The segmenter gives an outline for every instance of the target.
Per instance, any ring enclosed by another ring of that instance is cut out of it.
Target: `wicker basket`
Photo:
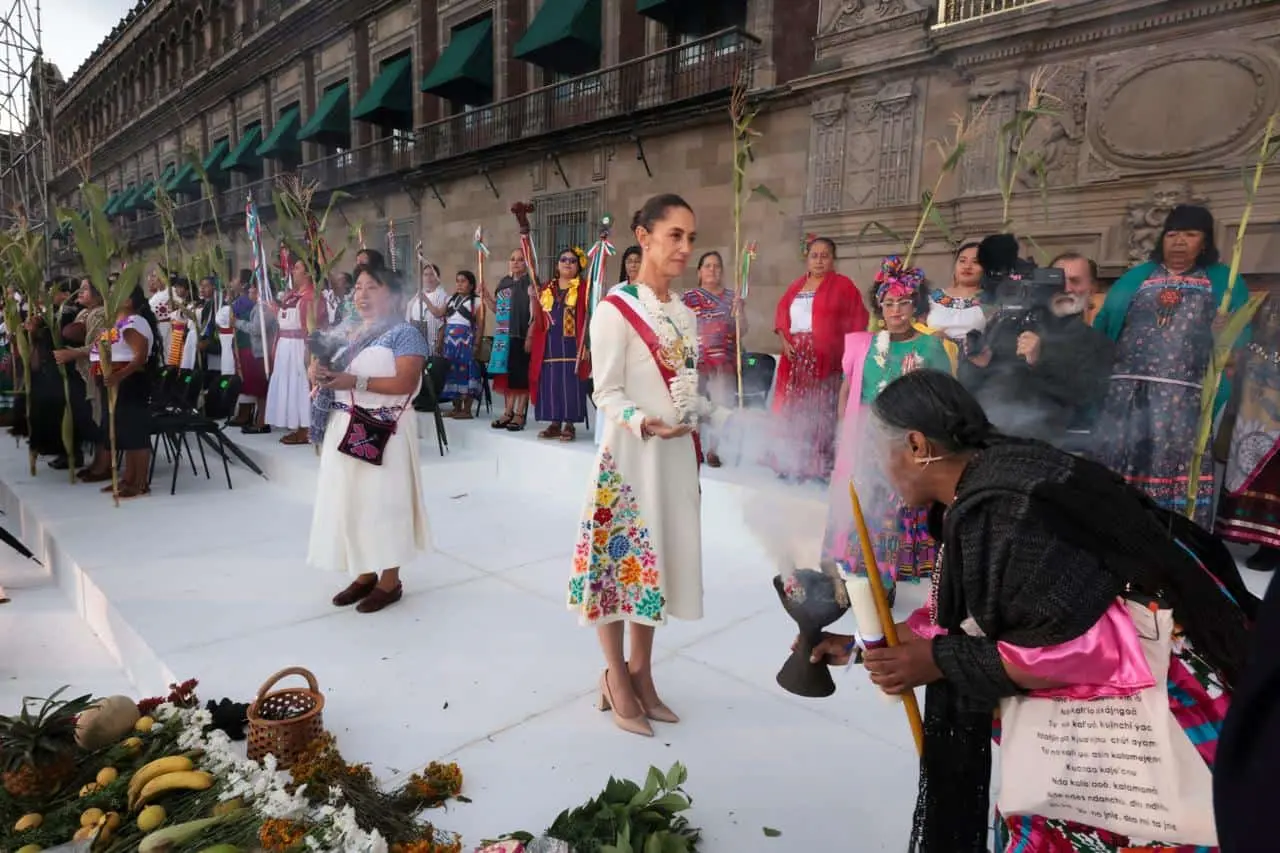
[[[268,754],[274,755],[280,769],[288,769],[309,745],[324,733],[322,714],[324,699],[313,674],[305,668],[291,667],[277,672],[262,685],[255,700],[248,710],[248,759],[259,762]],[[292,675],[302,676],[307,682],[306,688],[290,688],[269,692],[278,682]]]

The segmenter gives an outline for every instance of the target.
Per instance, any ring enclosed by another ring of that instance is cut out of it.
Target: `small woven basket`
[[[324,733],[322,714],[324,700],[314,676],[309,670],[299,667],[290,667],[277,672],[263,684],[248,711],[247,755],[250,760],[260,761],[268,754],[275,755],[279,769],[289,769],[306,748]],[[270,692],[282,679],[295,675],[306,679],[307,688],[288,688]]]

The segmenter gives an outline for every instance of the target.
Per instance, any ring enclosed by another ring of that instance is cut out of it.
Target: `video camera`
[[[1037,267],[1033,261],[1018,257],[1019,245],[1013,234],[987,236],[979,245],[978,260],[984,271],[982,286],[988,302],[995,308],[984,333],[970,332],[965,343],[970,353],[980,352],[998,329],[1013,326],[1015,336],[1038,327],[1049,313],[1051,302],[1065,290],[1065,275],[1061,269]]]

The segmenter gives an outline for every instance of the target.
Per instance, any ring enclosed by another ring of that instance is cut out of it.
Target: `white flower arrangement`
[[[683,304],[672,298],[672,302],[678,309],[669,312],[666,306],[647,285],[639,284],[636,288],[639,300],[654,322],[655,332],[661,345],[663,358],[674,374],[668,384],[674,406],[680,423],[688,423],[695,419],[704,407],[698,387],[699,379],[696,367],[697,353],[697,340],[696,321],[691,311],[682,310]]]
[[[179,728],[177,744],[183,751],[201,751],[198,764],[226,783],[219,800],[239,799],[265,819],[282,819],[300,822],[312,828],[306,839],[307,848],[314,850],[343,851],[347,853],[387,853],[388,843],[378,832],[366,832],[357,825],[354,807],[342,802],[338,791],[331,788],[327,803],[315,806],[306,796],[306,785],[291,789],[292,778],[288,771],[279,770],[275,756],[269,754],[260,762],[251,761],[241,754],[225,732],[216,729],[206,732],[205,728],[212,723],[212,716],[207,710],[182,708],[167,703],[156,708],[153,716],[163,726],[173,725]]]

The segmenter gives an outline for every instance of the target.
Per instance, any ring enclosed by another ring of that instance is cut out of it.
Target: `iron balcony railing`
[[[514,144],[593,123],[613,121],[649,110],[660,110],[726,95],[739,79],[749,79],[760,40],[739,29],[728,29],[645,57],[545,87],[422,126],[414,133],[399,133],[300,165],[301,178],[325,192],[369,182],[474,152]],[[261,210],[273,205],[271,190],[276,178],[267,178],[220,192],[216,203],[218,219],[229,219],[241,214],[250,193]],[[176,206],[174,216],[177,227],[185,232],[212,222],[213,212],[207,198]],[[162,232],[157,215],[149,214],[123,224],[134,240],[156,239]]]
[[[942,27],[979,20],[1011,11],[1044,4],[1052,0],[940,0],[936,27]]]
[[[427,165],[487,149],[523,142],[560,131],[581,129],[584,125],[611,121],[727,93],[739,79],[749,79],[760,40],[735,27],[611,67],[550,85],[487,105],[472,108],[418,128],[416,151],[418,165]]]

